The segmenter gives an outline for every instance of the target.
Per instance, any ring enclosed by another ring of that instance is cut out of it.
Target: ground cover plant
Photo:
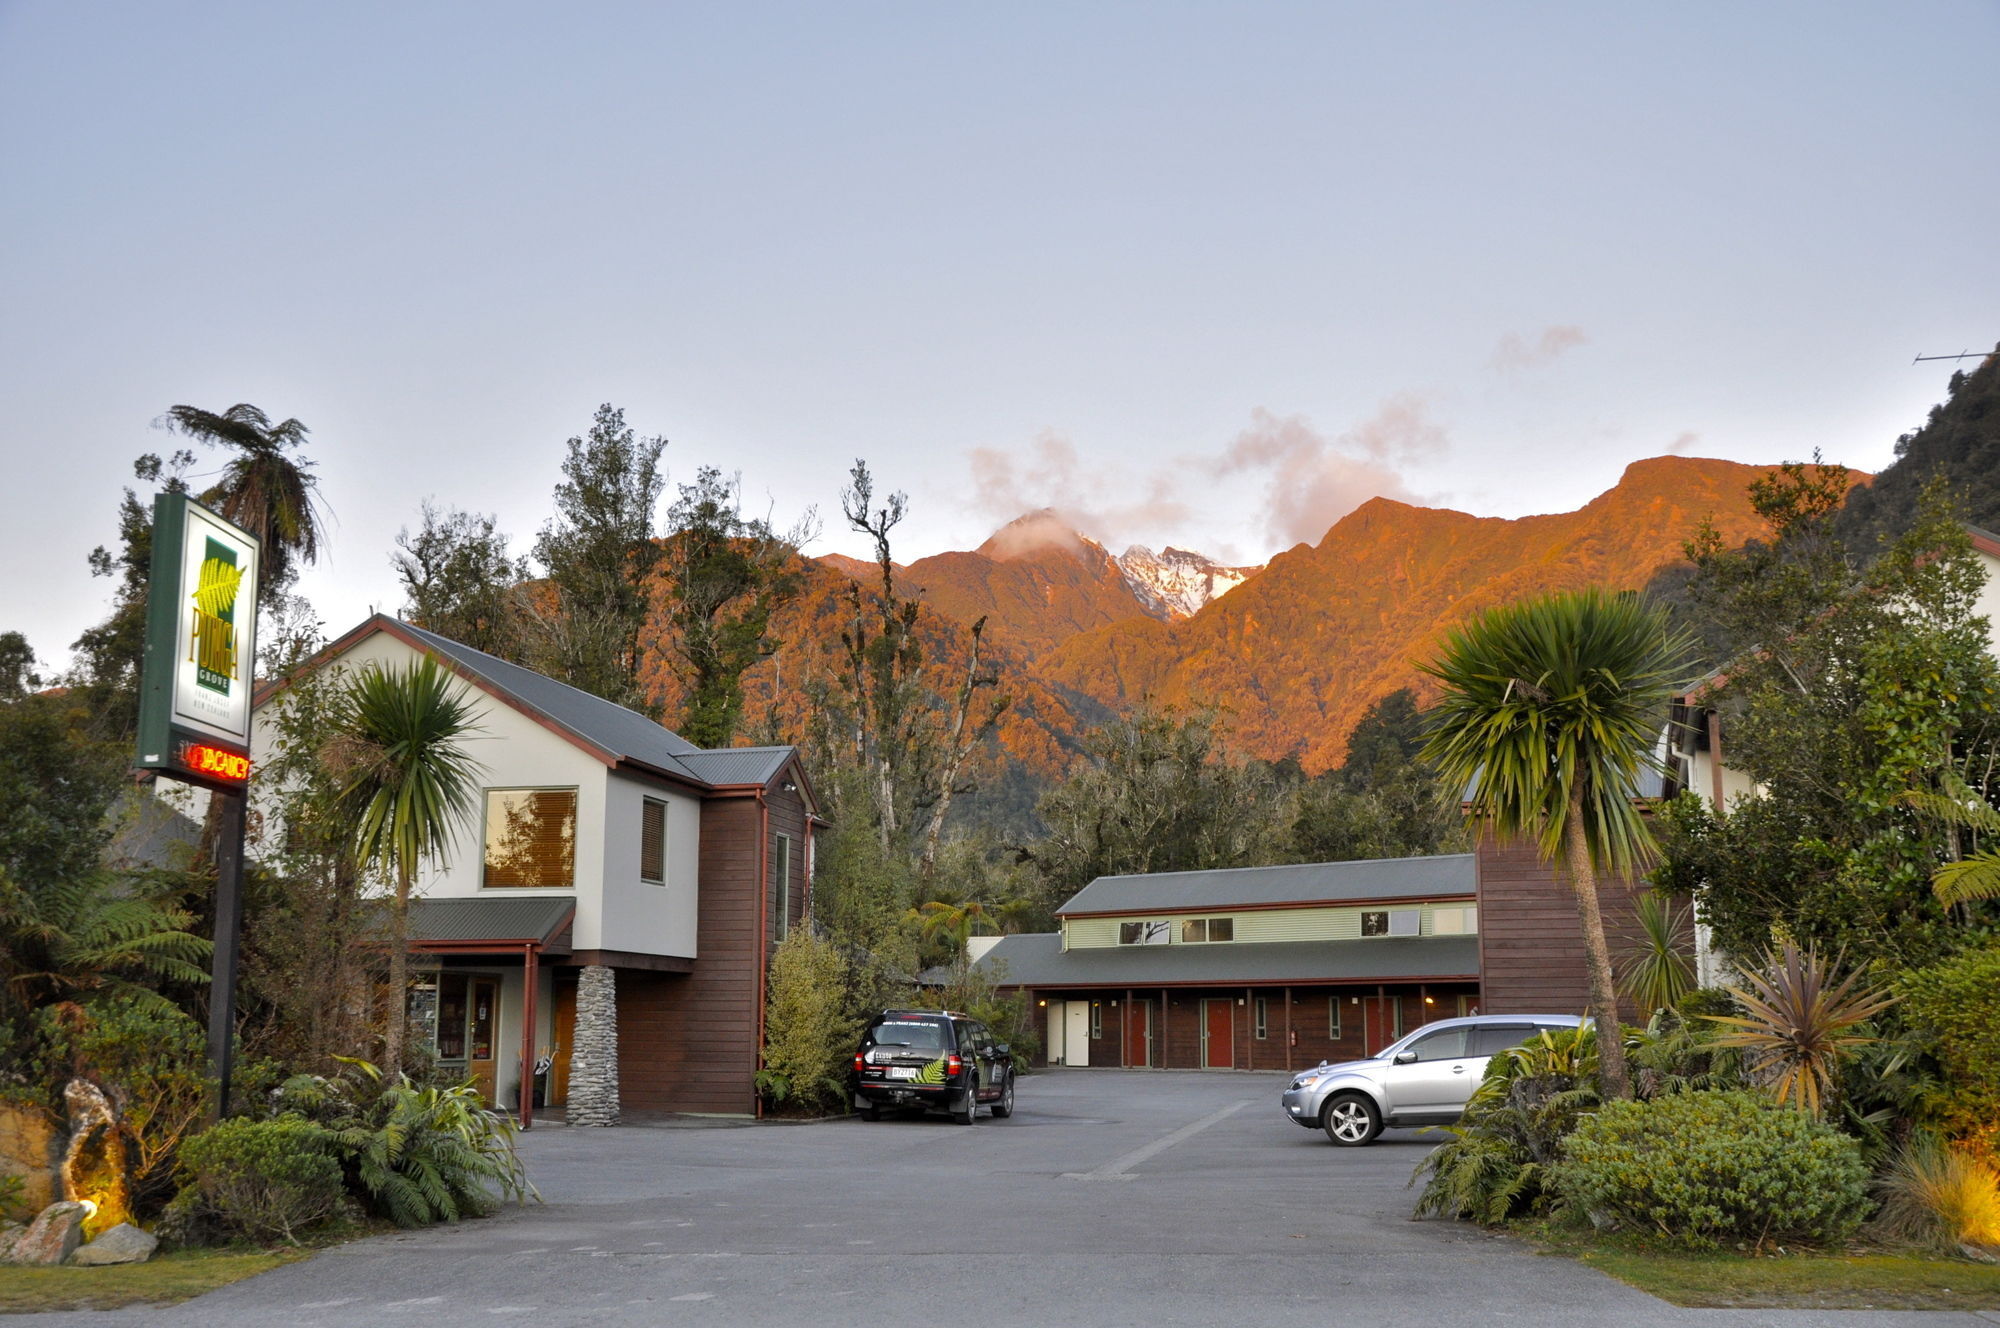
[[[1857,1229],[1866,1211],[1868,1174],[1857,1141],[1803,1114],[1747,1092],[1674,1093],[1646,1102],[1611,1102],[1582,1120],[1566,1140],[1550,1180],[1563,1202],[1595,1223],[1652,1235],[1664,1242],[1698,1251],[1746,1241],[1757,1249],[1788,1242],[1838,1244]]]

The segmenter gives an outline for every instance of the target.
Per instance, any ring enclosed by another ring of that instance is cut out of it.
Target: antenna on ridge
[[[1925,356],[1920,354],[1913,359],[1912,363],[1942,360],[1954,360],[1966,358],[1981,358],[1989,352],[1972,352],[1966,351],[1956,355],[1941,355]]]

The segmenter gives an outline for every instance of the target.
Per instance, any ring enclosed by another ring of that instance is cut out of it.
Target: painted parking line
[[[1252,1104],[1248,1101],[1240,1101],[1201,1118],[1118,1158],[1090,1172],[1062,1174],[1064,1179],[1124,1181],[1135,1179],[1130,1173],[1133,1168]]]

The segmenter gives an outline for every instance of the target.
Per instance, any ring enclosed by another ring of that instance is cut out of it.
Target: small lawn
[[[0,1313],[114,1308],[139,1303],[168,1304],[178,1302],[298,1259],[310,1253],[305,1250],[272,1251],[227,1249],[182,1251],[158,1256],[144,1263],[98,1267],[0,1267]]]
[[[1759,1257],[1735,1253],[1696,1254],[1655,1248],[1638,1242],[1544,1227],[1530,1233],[1547,1254],[1570,1256],[1677,1306],[1700,1308],[1748,1308],[1958,1310],[2000,1310],[2000,1265],[1881,1252],[1834,1254],[1802,1251]]]

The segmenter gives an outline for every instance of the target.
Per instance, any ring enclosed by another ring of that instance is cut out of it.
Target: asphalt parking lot
[[[173,1308],[23,1317],[24,1324],[225,1328],[342,1328],[390,1323],[584,1325],[1232,1325],[1237,1324],[1396,1325],[1914,1325],[1991,1328],[2000,1315],[1679,1310],[1567,1260],[1545,1257],[1458,1223],[1410,1222],[1408,1177],[1432,1140],[1393,1130],[1370,1149],[1338,1150],[1281,1117],[1278,1075],[1067,1070],[1023,1079],[1015,1118],[961,1127],[941,1119],[702,1128],[536,1129],[523,1141],[530,1172],[546,1201],[483,1222],[359,1241]]]

